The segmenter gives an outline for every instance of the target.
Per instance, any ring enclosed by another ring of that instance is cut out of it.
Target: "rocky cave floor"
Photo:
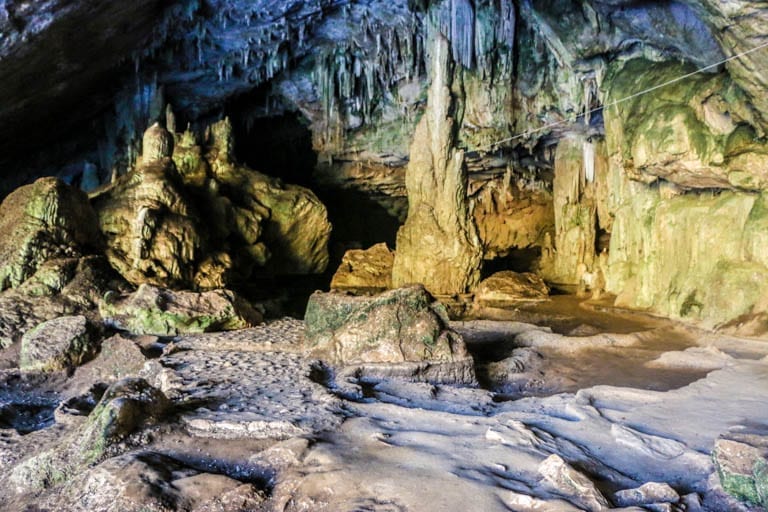
[[[14,368],[15,349],[4,350],[0,378],[0,510],[112,510],[471,511],[670,510],[758,511],[724,493],[712,456],[715,444],[733,440],[736,447],[758,446],[768,431],[768,344],[715,334],[639,314],[625,314],[567,296],[554,296],[550,302],[515,310],[486,310],[481,318],[453,322],[475,358],[479,387],[361,378],[353,372],[339,372],[302,354],[303,321],[287,318],[238,331],[160,338],[119,333],[104,342],[99,356],[70,375],[23,373]],[[84,457],[95,407],[109,380],[130,378],[135,392],[112,401],[112,424],[139,426],[95,457]],[[133,377],[140,376],[164,392],[167,401],[142,390]]]

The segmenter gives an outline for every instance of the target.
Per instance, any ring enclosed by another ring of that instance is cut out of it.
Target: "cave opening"
[[[286,184],[296,184],[311,189],[325,206],[333,228],[329,245],[329,263],[325,272],[319,275],[266,277],[250,284],[244,284],[250,297],[264,295],[259,290],[265,289],[265,278],[271,282],[267,288],[289,287],[300,296],[290,308],[295,314],[302,314],[309,293],[317,289],[329,289],[331,279],[348,249],[366,249],[382,242],[394,250],[397,232],[404,218],[407,202],[406,198],[394,198],[356,188],[358,184],[353,182],[349,186],[325,183],[317,172],[318,154],[313,145],[311,123],[301,112],[288,110],[279,105],[269,105],[275,100],[262,91],[257,91],[232,102],[225,111],[232,121],[236,160],[255,170],[280,179]],[[343,164],[336,161],[333,166]]]
[[[519,249],[513,249],[506,254],[492,259],[484,260],[481,271],[481,278],[484,279],[495,273],[502,271],[513,271],[518,273],[535,272],[542,254],[541,247],[536,246]]]

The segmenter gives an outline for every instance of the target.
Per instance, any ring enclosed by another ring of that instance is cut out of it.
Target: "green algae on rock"
[[[215,290],[203,292],[172,291],[145,284],[140,286],[137,291],[127,296],[107,297],[99,303],[99,311],[107,324],[136,334],[147,334],[161,336],[173,336],[184,333],[198,333],[214,331],[240,329],[260,323],[263,317],[243,299],[230,290]]]
[[[55,178],[41,178],[32,184],[21,187],[6,197],[0,206],[0,290],[17,287],[29,278],[48,260],[59,258],[74,258],[97,251],[101,245],[101,238],[98,232],[98,222],[85,194]]]

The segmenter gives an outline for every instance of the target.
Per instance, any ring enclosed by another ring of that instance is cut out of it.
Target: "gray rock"
[[[614,502],[618,505],[625,507],[629,506],[668,503],[674,503],[679,501],[680,497],[677,492],[666,483],[648,482],[637,488],[618,491],[614,495]]]
[[[42,371],[47,372],[71,369],[82,363],[96,352],[96,345],[93,341],[87,319],[83,316],[69,316],[54,319],[44,322],[28,332],[22,337],[20,359],[20,369],[27,371]]]
[[[566,463],[560,456],[553,454],[547,458],[540,464],[538,469],[543,478],[552,489],[580,507],[593,512],[604,510],[610,508],[609,503],[589,478]]]

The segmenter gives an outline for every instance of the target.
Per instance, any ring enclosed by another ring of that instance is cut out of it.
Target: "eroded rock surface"
[[[34,183],[15,190],[0,204],[0,290],[17,287],[33,275],[46,261],[59,258],[76,258],[99,249],[101,242],[95,215],[83,193],[54,178],[42,178]]]
[[[379,243],[365,250],[355,249],[347,251],[344,255],[341,263],[333,277],[330,285],[331,289],[364,293],[384,292],[392,287],[392,268],[394,260],[394,252],[389,250],[385,243]]]
[[[262,316],[247,302],[232,291],[218,290],[198,292],[172,291],[145,284],[140,286],[136,292],[126,296],[109,295],[102,300],[99,306],[100,312],[107,324],[137,334],[151,334],[161,336],[170,336],[186,333],[195,333],[224,330],[240,329],[262,322]]]
[[[335,365],[361,366],[374,373],[377,366],[383,371],[419,379],[452,380],[470,383],[474,381],[474,371],[471,358],[460,335],[449,328],[447,310],[420,285],[393,290],[373,297],[358,297],[335,293],[317,292],[310,297],[305,316],[307,347],[312,355]]]

